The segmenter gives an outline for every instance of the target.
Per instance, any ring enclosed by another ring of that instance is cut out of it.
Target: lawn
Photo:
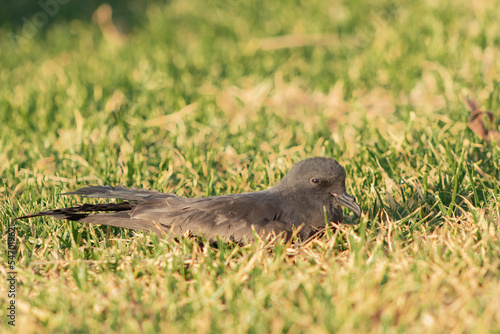
[[[372,333],[500,333],[500,145],[485,140],[467,128],[469,113],[463,97],[473,95],[482,109],[491,110],[496,117],[488,126],[498,130],[500,115],[500,0],[456,1],[333,1],[285,2],[236,0],[150,1],[112,3],[116,15],[109,21],[109,7],[63,1],[54,5],[46,10],[36,3],[0,23],[0,230],[2,234],[0,276],[0,332],[28,333],[157,333],[320,333],[343,332]],[[347,191],[356,197],[364,212],[357,225],[343,224],[315,241],[289,243],[264,241],[242,246],[185,238],[175,242],[142,233],[44,218],[19,221],[16,216],[81,203],[82,199],[58,195],[88,185],[121,185],[160,190],[184,196],[208,196],[266,189],[280,180],[296,161],[315,156],[335,157],[347,170]],[[15,326],[9,324],[10,305],[14,305]],[[15,257],[9,258],[8,243],[16,247]]]

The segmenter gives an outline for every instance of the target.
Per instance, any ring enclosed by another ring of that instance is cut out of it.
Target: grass
[[[7,284],[0,285],[0,331],[37,332],[199,332],[297,333],[358,332],[500,333],[500,146],[484,142],[467,128],[468,112],[461,97],[464,90],[475,94],[480,105],[500,116],[500,1],[441,1],[434,3],[407,1],[312,1],[307,4],[254,1],[148,2],[126,36],[115,35],[111,27],[86,20],[68,20],[56,15],[26,38],[18,21],[4,25],[0,33],[0,99],[0,158],[1,280],[8,278],[7,226],[17,223],[16,298],[8,298]],[[176,243],[125,230],[105,228],[43,218],[15,222],[14,217],[81,201],[57,194],[91,184],[117,184],[155,189],[185,196],[207,196],[264,189],[276,183],[296,161],[318,155],[335,157],[347,168],[348,192],[356,196],[364,212],[359,225],[343,225],[309,244],[258,243],[243,247],[221,243],[214,248],[202,240],[183,239]],[[6,308],[11,299],[16,303],[16,327],[8,326]]]

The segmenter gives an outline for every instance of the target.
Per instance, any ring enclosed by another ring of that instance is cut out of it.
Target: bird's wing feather
[[[126,200],[131,201],[142,201],[153,196],[157,197],[160,196],[176,196],[175,194],[169,193],[168,194],[162,193],[156,190],[151,190],[131,188],[127,188],[120,185],[115,187],[111,186],[92,186],[81,188],[75,191],[61,194],[62,195],[81,195],[85,198],[113,198]]]
[[[110,212],[106,213],[102,213],[89,215],[82,219],[81,221],[89,223],[118,227],[131,229],[144,232],[153,232],[159,235],[163,235],[167,232],[158,225],[154,224],[151,220],[131,219],[128,212]]]
[[[277,234],[283,232],[290,233],[293,227],[280,220],[281,216],[281,207],[279,201],[269,201],[265,193],[261,192],[257,197],[255,193],[201,198],[187,198],[175,197],[151,199],[135,206],[130,213],[130,220],[139,219],[149,221],[153,220],[166,230],[170,230],[177,234],[182,234],[188,232],[197,235],[203,234],[208,240],[214,240],[217,236],[223,239],[227,239],[239,242],[244,242],[245,237],[248,241],[253,239],[253,227],[259,236],[273,232]]]

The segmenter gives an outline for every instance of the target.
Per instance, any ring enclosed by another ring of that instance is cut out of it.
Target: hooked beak
[[[356,203],[356,201],[355,197],[351,196],[346,192],[345,192],[341,194],[332,193],[332,194],[341,205],[349,209],[355,213],[358,217],[360,217],[362,212],[360,207],[358,203]]]

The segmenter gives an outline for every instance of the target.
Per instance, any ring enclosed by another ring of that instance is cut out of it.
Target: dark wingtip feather
[[[27,219],[35,217],[42,216],[42,214],[41,216],[38,212],[37,214],[27,215],[14,218],[16,220]]]
[[[81,188],[77,190],[70,192],[63,193],[60,195],[81,195],[85,198],[114,198],[127,200],[134,201],[140,201],[145,199],[151,196],[156,195],[163,194],[156,190],[151,190],[131,188],[127,188],[120,185],[112,187],[114,186],[92,186]]]
[[[18,217],[15,219],[27,219],[35,217],[46,216],[51,216],[55,218],[61,219],[65,219],[77,221],[87,217],[91,212],[97,212],[108,211],[115,212],[131,210],[134,205],[128,202],[119,202],[121,203],[85,204],[68,208],[57,209],[39,212],[35,214]]]

